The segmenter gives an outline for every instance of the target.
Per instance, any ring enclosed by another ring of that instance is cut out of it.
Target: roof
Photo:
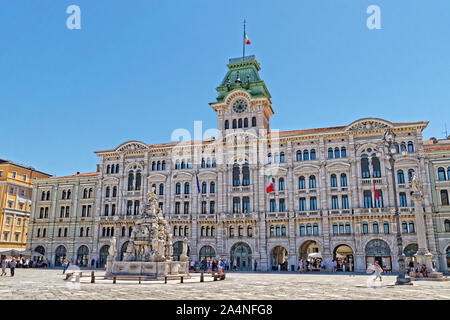
[[[425,152],[444,151],[450,151],[450,139],[443,139],[439,140],[435,138],[431,138],[431,139],[423,141],[423,145],[424,149]]]
[[[53,175],[46,173],[45,173],[41,171],[37,170],[33,167],[24,165],[10,160],[4,159],[0,159],[0,165],[10,165],[33,171],[36,172],[46,175],[50,177]]]
[[[66,178],[83,177],[96,176],[100,173],[98,172],[92,172],[88,173],[78,173],[74,175],[62,176],[58,177],[54,177],[55,179]]]

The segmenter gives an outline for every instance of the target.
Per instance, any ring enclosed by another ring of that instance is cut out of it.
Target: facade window
[[[152,163],[151,170],[154,171],[156,170],[156,163],[154,160]]]
[[[383,224],[384,232],[385,234],[389,234],[389,223],[386,221],[385,220]]]
[[[279,212],[285,212],[286,207],[285,206],[285,199],[279,199]]]
[[[310,210],[315,211],[313,210],[317,210],[317,201],[316,197],[311,197],[310,200]]]
[[[449,204],[448,191],[446,190],[442,190],[440,191],[441,201],[441,205],[444,206],[448,206]]]
[[[347,187],[347,177],[345,173],[342,173],[340,177],[341,187]]]
[[[108,198],[110,197],[110,187],[108,187],[110,186],[106,187],[105,197]],[[64,194],[63,195],[64,197]]]
[[[128,191],[132,191],[133,190],[134,178],[134,173],[131,169],[131,171],[129,171],[128,180]]]
[[[141,171],[139,170],[137,170],[136,177],[136,181],[135,190],[140,190],[141,186]]]
[[[351,233],[351,227],[349,222],[348,221],[345,225],[345,233],[348,235],[352,234]]]
[[[140,211],[139,208],[140,208],[140,204],[139,200],[135,200],[134,203],[134,215],[138,215]]]
[[[343,195],[342,198],[342,209],[349,209],[348,195],[347,197],[347,195]]]
[[[189,214],[189,202],[184,202],[184,214]]]
[[[333,150],[334,149],[330,148],[328,150],[328,158],[331,159],[333,158]]]
[[[344,225],[341,221],[341,223],[339,223],[339,234],[344,234]]]
[[[253,229],[252,226],[249,225],[247,228],[247,235],[248,237],[252,237],[253,235],[253,231],[252,233]]]
[[[444,228],[445,232],[450,232],[450,220],[445,220],[444,224]]]
[[[376,222],[373,222],[373,232],[374,234],[378,234],[379,232],[378,226],[378,222],[374,221]]]
[[[104,211],[104,215],[107,216],[109,215],[109,205],[107,204],[105,204]]]
[[[306,188],[305,179],[302,175],[300,178],[299,176],[299,190],[304,190]]]
[[[279,225],[277,225],[276,228],[276,236],[279,237],[281,236],[281,230]]]
[[[159,187],[159,195],[164,195],[164,184],[160,184]]]
[[[334,151],[335,151],[335,156],[336,160],[338,158],[340,158],[340,150],[337,146]]]
[[[408,181],[411,182],[412,180],[413,174],[414,176],[414,171],[413,169],[409,169],[408,172]]]
[[[341,149],[341,157],[344,158],[346,157],[346,149],[347,148],[343,147]]]
[[[380,162],[377,156],[372,156],[372,161],[373,173],[373,177],[376,178],[380,178],[381,176],[381,169]]]
[[[365,222],[363,224],[363,234],[368,234],[368,224],[369,223]]]
[[[315,149],[311,149],[310,154],[310,159],[312,160],[316,160],[316,153]]]
[[[242,128],[242,119],[238,119],[238,128]]]
[[[311,189],[315,189],[316,187],[316,179],[314,175],[311,175],[309,178],[309,188]]]
[[[402,233],[408,233],[407,223],[408,222],[404,221],[402,223]]]
[[[378,195],[378,200],[375,196],[374,203],[375,201],[375,208],[382,208],[383,206],[383,195],[382,190],[376,190],[376,191]]]
[[[300,226],[300,236],[304,236],[305,234],[305,226],[306,225],[302,224]]]
[[[215,193],[215,183],[213,180],[210,184],[210,193]]]
[[[215,212],[215,203],[214,201],[210,201],[210,214],[214,214]]]
[[[319,235],[318,225],[319,224],[315,223],[313,225],[313,235]]]
[[[338,235],[338,225],[335,221],[333,224],[333,233],[334,235]]]
[[[235,119],[233,119],[232,124],[232,128],[235,129],[237,128],[237,120]]]
[[[233,167],[232,176],[233,174],[233,186],[239,186],[240,184],[240,180],[239,176],[240,172],[239,166],[238,164],[234,164]]]
[[[296,153],[296,161],[302,161],[302,154],[301,150],[298,150]]]
[[[365,178],[370,178],[369,161],[368,156],[366,155],[362,155],[361,162],[362,178],[367,179]]]
[[[405,142],[402,142],[400,146],[400,150],[403,152],[404,150],[406,153],[406,146]]]
[[[224,128],[225,130],[229,129],[229,120],[225,120]]]
[[[252,127],[256,127],[257,126],[257,122],[256,117],[252,117]]]
[[[279,181],[279,191],[284,191],[285,187],[284,180],[284,178],[280,178]]]
[[[201,212],[202,214],[206,214],[207,212],[207,203],[206,201],[202,201],[201,204]]]
[[[207,192],[207,184],[206,182],[202,182],[202,188],[201,190],[202,194],[206,194]]]
[[[128,200],[127,203],[127,210],[126,214],[128,215],[132,215],[132,208],[133,204],[132,200]]]
[[[299,211],[306,211],[306,198],[299,198]]]
[[[303,159],[304,161],[308,161],[309,159],[309,154],[308,150],[304,150],[303,153]]]
[[[398,184],[404,184],[405,182],[404,178],[404,174],[403,170],[398,170],[397,172]]]
[[[180,214],[180,202],[175,202],[175,214]]]
[[[280,154],[280,163],[284,163],[285,161],[285,154],[286,153],[282,152]]]
[[[250,172],[248,163],[245,163],[242,168],[243,179],[242,184],[243,186],[247,186],[250,185]]]
[[[339,209],[338,200],[338,196],[332,196],[332,209],[337,210],[335,209]]]
[[[181,183],[177,182],[179,183],[176,183],[176,187],[175,190],[176,188],[176,193],[177,195],[181,194]]]
[[[438,169],[438,180],[441,181],[445,181],[446,179],[445,173],[445,169],[441,167],[439,168]]]
[[[202,158],[201,163],[201,168],[205,168],[206,167],[206,163],[204,158]]]
[[[368,190],[367,190],[365,191],[364,192],[364,208],[373,208],[372,199],[372,192]]]
[[[281,227],[281,236],[286,236],[286,226],[283,224]]]
[[[337,178],[335,174],[332,174],[330,180],[331,189],[332,188],[336,188],[337,186]]]
[[[234,228],[235,227],[231,226],[229,228],[229,235],[230,237],[234,237]]]
[[[274,199],[270,199],[270,212],[276,212],[276,200]]]
[[[268,153],[268,164],[271,164],[272,162],[272,154],[270,153]]]
[[[234,197],[233,200],[233,213],[239,213],[241,212],[240,207],[240,198],[238,197]]]
[[[409,153],[413,153],[414,151],[414,146],[412,141],[409,141],[408,144],[408,151]]]
[[[249,213],[250,211],[250,198],[246,196],[244,197],[243,198],[243,212],[245,213]]]
[[[409,223],[409,233],[415,233],[415,227],[413,222],[411,220]]]
[[[112,193],[112,197],[115,198],[117,195],[117,187],[115,186],[114,185]],[[91,188],[89,191],[89,198],[91,198],[91,194],[92,190]]]
[[[111,206],[111,216],[115,216],[116,206],[117,205],[113,204]],[[90,211],[91,207],[89,204],[88,209],[87,215],[89,218],[90,214]]]
[[[399,194],[400,200],[400,207],[407,207],[407,200],[406,193],[402,192]]]
[[[166,163],[164,159],[162,162],[162,170],[166,170]]]
[[[247,128],[248,126],[248,118],[244,118],[244,128]]]

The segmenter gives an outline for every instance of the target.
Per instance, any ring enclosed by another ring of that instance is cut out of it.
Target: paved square
[[[383,283],[373,282],[371,275],[318,274],[270,273],[228,273],[225,281],[212,281],[210,276],[205,276],[205,282],[199,283],[199,273],[192,274],[192,279],[186,280],[182,283],[178,280],[169,280],[167,285],[163,281],[153,282],[144,282],[140,285],[135,281],[119,281],[114,285],[111,280],[104,280],[98,277],[95,284],[90,284],[90,277],[83,277],[80,283],[65,281],[61,270],[17,269],[15,278],[8,276],[0,277],[0,296],[4,299],[16,299],[89,300],[115,299],[122,300],[135,299],[204,300],[216,299],[225,300],[268,299],[306,299],[310,300],[351,299],[377,299],[381,300],[404,299],[450,299],[450,281],[445,282],[425,281],[415,281],[413,286],[392,286],[395,281],[395,275],[383,276]],[[97,273],[103,275],[103,271]]]

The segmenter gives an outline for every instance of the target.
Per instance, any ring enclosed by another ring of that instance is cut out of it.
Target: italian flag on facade
[[[274,191],[274,187],[272,177],[272,175],[270,175],[267,182],[266,191],[268,193],[270,193]]]
[[[245,44],[250,45],[251,43],[249,40],[246,32],[244,32],[244,36]]]

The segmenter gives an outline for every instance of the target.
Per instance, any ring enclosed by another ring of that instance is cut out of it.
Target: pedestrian
[[[7,275],[6,270],[7,266],[7,262],[6,257],[3,257],[2,261],[1,262],[2,271],[1,276],[5,275],[5,276]]]
[[[94,268],[95,266],[95,259],[94,257],[91,261],[91,268]]]
[[[256,273],[257,269],[257,262],[258,261],[254,260],[254,270]]]
[[[346,265],[345,260],[342,264],[342,268],[343,272],[346,272]]]
[[[68,267],[68,261],[65,259],[64,258],[63,265],[63,273],[61,274],[65,274],[66,271]]]
[[[323,271],[325,271],[325,264],[323,260],[320,262],[320,269],[321,273]]]
[[[421,272],[422,270],[422,274],[424,278],[428,277],[428,272],[427,268],[425,264],[423,264],[422,267]]]
[[[374,281],[378,278],[379,278],[381,282],[382,281],[381,274],[383,271],[383,270],[379,264],[378,261],[375,261],[375,271],[376,277],[372,280]]]
[[[14,257],[13,257],[9,264],[10,268],[11,276],[13,277],[15,273],[15,269],[17,264],[16,258]]]

